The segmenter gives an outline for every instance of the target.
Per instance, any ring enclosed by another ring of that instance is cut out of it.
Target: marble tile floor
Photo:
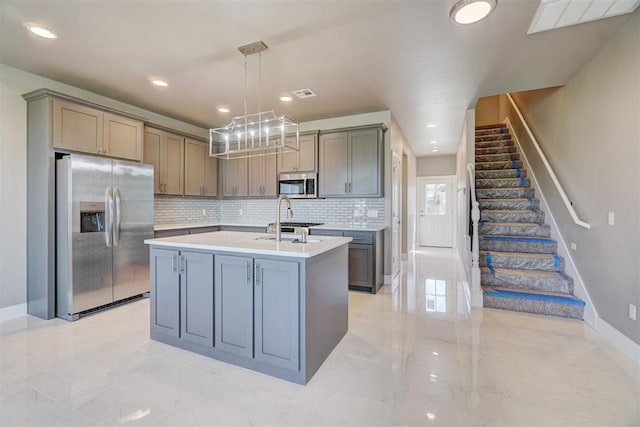
[[[468,311],[459,264],[452,250],[441,249],[412,253],[398,280],[375,295],[353,292],[349,296],[349,332],[306,386],[299,386],[149,340],[149,300],[137,301],[69,323],[59,319],[44,321],[30,316],[0,323],[0,425],[109,425],[132,424],[180,426],[197,425],[332,425],[556,426],[583,426],[640,425],[640,380],[639,369],[583,322],[489,309]]]

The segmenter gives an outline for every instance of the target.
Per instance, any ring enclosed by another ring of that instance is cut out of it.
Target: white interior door
[[[448,176],[446,177],[440,177],[418,178],[418,194],[419,234],[420,246],[452,247],[453,241],[453,217],[454,210],[452,193],[453,183],[453,177]]]

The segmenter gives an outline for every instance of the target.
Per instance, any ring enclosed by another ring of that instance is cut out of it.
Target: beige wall
[[[500,106],[499,95],[479,98],[475,110],[475,126],[480,126],[494,124],[502,122],[505,117],[500,115]]]
[[[441,156],[421,157],[417,158],[417,176],[437,176],[456,175],[456,155],[447,155],[445,156]]]
[[[564,87],[516,93],[514,98],[558,177],[579,216],[593,227],[588,230],[575,225],[534,151],[524,148],[564,239],[577,244],[577,251],[572,252],[572,257],[590,295],[599,316],[632,340],[640,344],[640,322],[628,318],[628,307],[631,302],[640,308],[640,46],[640,14],[636,16],[574,77]],[[607,223],[608,212],[615,212],[615,225],[610,227]],[[509,117],[513,124],[518,121],[515,117]]]

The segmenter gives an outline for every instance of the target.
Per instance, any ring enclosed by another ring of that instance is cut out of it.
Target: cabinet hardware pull
[[[345,182],[345,193],[348,193],[348,184],[349,183]]]
[[[350,182],[348,183],[349,193],[351,193],[352,189],[352,183]]]
[[[183,255],[180,255],[179,260],[180,275],[185,273],[185,259]]]
[[[364,240],[364,238],[352,237],[352,240],[356,241],[359,240]]]
[[[247,274],[247,282],[251,282],[251,266],[249,262],[246,262]]]
[[[178,257],[179,256],[174,254],[173,256],[172,254],[172,272],[175,273],[177,272]]]
[[[256,264],[256,284],[258,287],[261,283],[261,274],[260,265],[258,264]]]

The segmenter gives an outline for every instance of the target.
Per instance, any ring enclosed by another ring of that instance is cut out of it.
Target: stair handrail
[[[469,181],[471,202],[471,218],[473,226],[472,229],[472,244],[471,253],[472,257],[471,261],[472,273],[472,291],[478,295],[481,295],[480,278],[479,255],[479,240],[478,231],[480,216],[479,204],[476,197],[475,178],[475,167],[474,163],[468,163],[467,168]]]
[[[581,220],[578,216],[557,177],[542,150],[537,140],[533,134],[519,109],[516,104],[510,93],[507,93],[506,95],[518,116],[520,121],[524,127],[531,141],[542,161],[565,205],[574,223],[579,226],[590,229],[590,224]]]

